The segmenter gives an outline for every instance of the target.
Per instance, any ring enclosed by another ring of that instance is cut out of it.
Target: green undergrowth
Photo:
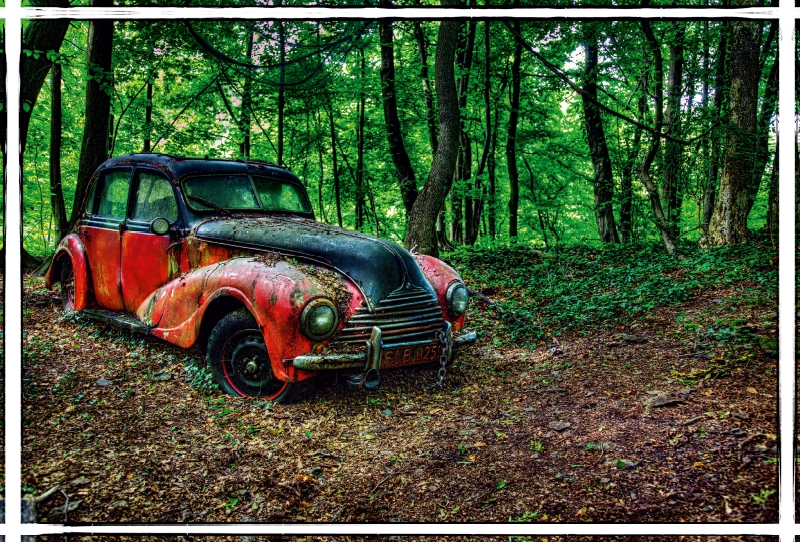
[[[571,246],[537,250],[524,245],[518,245],[489,249],[461,248],[444,256],[462,275],[468,286],[486,293],[506,311],[513,333],[535,339],[544,338],[548,333],[557,335],[566,330],[624,324],[646,317],[661,307],[678,305],[688,301],[706,289],[737,288],[734,298],[725,302],[762,305],[777,303],[777,251],[763,246],[747,245],[708,249],[687,244],[678,246],[678,256],[668,256],[660,246],[611,245],[607,246]],[[521,329],[520,322],[530,322],[529,329]]]

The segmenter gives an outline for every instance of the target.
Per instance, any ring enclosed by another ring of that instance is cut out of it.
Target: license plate
[[[411,347],[388,349],[382,352],[380,365],[381,369],[420,364],[432,362],[439,360],[442,351],[440,345],[423,345]]]

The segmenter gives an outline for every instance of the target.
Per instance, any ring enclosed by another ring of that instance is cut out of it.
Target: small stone
[[[744,421],[748,420],[750,416],[746,413],[742,411],[736,411],[731,413],[731,417]]]
[[[109,507],[109,509],[120,508],[127,508],[128,504],[127,500],[117,500],[112,503]]]
[[[610,478],[602,477],[604,478],[600,478],[600,482],[604,484],[608,483],[610,482]]]
[[[387,408],[382,411],[382,414],[387,417],[389,417],[393,414],[392,410]]]
[[[160,381],[166,381],[171,380],[173,376],[171,372],[167,371],[162,371],[164,372],[160,372],[153,376],[153,380]]]
[[[387,456],[392,456],[393,454],[393,452],[389,450],[383,450],[379,452],[380,455]]]
[[[459,431],[459,435],[466,436],[470,436],[474,435],[477,431],[476,429],[463,429]]]
[[[89,483],[88,479],[84,477],[80,477],[75,479],[71,481],[71,485],[74,486],[80,486],[85,485]]]
[[[100,386],[101,387],[105,387],[111,385],[113,382],[104,378],[102,378],[96,381],[96,385]]]
[[[565,430],[571,426],[571,422],[561,421],[554,421],[554,422],[547,423],[549,427],[554,430],[560,432]]]
[[[534,407],[528,407],[524,409],[524,412],[528,413],[533,412],[536,410]]]
[[[622,334],[618,336],[621,340],[622,340],[629,343],[640,343],[645,342],[644,340],[634,335],[626,334]]]
[[[761,453],[767,452],[769,449],[768,447],[760,444],[758,444],[754,446],[754,451]]]

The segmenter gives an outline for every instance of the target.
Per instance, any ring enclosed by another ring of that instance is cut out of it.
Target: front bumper
[[[328,353],[303,355],[296,357],[292,360],[292,365],[298,369],[317,371],[322,370],[359,369],[367,371],[371,369],[380,369],[384,346],[381,337],[381,329],[373,326],[370,338],[364,342],[366,347],[363,351],[351,353],[338,353],[334,352]],[[447,344],[448,362],[452,356],[452,353],[459,348],[475,343],[478,335],[474,332],[468,332],[454,338],[452,334],[452,328],[449,322],[445,322],[443,330],[447,337]]]

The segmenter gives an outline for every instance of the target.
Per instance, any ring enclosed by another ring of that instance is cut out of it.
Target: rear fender
[[[285,261],[269,262],[252,257],[232,259],[207,266],[177,278],[155,292],[139,308],[136,313],[141,321],[152,327],[151,334],[186,349],[196,343],[201,334],[203,319],[217,316],[206,312],[222,297],[233,298],[250,311],[262,331],[275,374],[278,378],[289,381],[297,381],[313,376],[315,372],[296,370],[289,361],[299,355],[311,353],[315,343],[300,332],[300,315],[306,303],[317,296],[331,297],[331,289],[322,284],[299,266]],[[343,296],[347,314],[353,305],[361,302],[361,298],[353,299],[352,287],[340,279],[342,289],[348,292]]]
[[[91,305],[91,291],[89,269],[83,242],[78,234],[71,234],[60,240],[50,266],[45,276],[45,284],[50,289],[61,280],[61,269],[66,257],[70,259],[72,264],[75,278],[75,290],[74,309],[80,311]]]
[[[452,324],[454,331],[460,331],[463,327],[465,315],[456,318],[452,316],[447,308],[446,301],[446,293],[449,286],[454,282],[464,282],[458,272],[449,265],[443,261],[428,255],[414,254],[415,260],[433,287],[436,292],[439,304],[442,309],[443,317]]]

